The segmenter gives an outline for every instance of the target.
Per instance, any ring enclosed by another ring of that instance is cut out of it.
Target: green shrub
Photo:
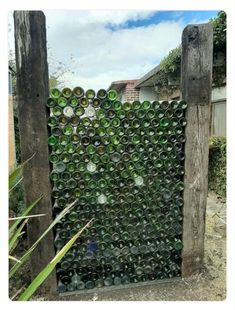
[[[211,137],[210,140],[209,161],[208,187],[210,191],[213,191],[218,195],[225,198],[226,196],[226,138],[222,137]]]

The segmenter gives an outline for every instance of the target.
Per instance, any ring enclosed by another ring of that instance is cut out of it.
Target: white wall
[[[212,90],[212,103],[213,101],[222,100],[226,100],[226,86],[222,86],[224,87],[220,87],[214,88]]]
[[[124,87],[121,91],[120,96],[120,100],[121,102],[125,102],[126,101]]]
[[[221,136],[226,137],[226,103],[225,101],[222,101],[218,102],[214,102],[212,105],[212,118],[211,135],[216,136]]]
[[[212,90],[212,118],[211,135],[217,136],[221,136],[226,137],[226,86],[222,86],[224,87],[214,88]]]
[[[142,101],[147,100],[152,101],[157,100],[157,96],[155,90],[154,92],[154,87],[141,87],[140,89],[139,100]]]
[[[157,96],[155,90],[154,92],[154,87],[141,87],[140,89],[140,93],[139,98],[140,96],[140,101],[147,100],[151,101],[156,100],[157,100]],[[224,87],[214,88],[212,90],[212,101],[222,100],[226,100],[226,86],[222,86]]]
[[[118,95],[117,99],[122,102],[124,99],[124,88],[122,88],[119,92],[118,90]]]

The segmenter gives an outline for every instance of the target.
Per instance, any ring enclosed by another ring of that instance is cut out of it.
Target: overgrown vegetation
[[[220,11],[218,15],[215,19],[211,19],[210,23],[211,22],[213,26],[213,60],[214,58],[213,65],[213,81],[214,85],[218,86],[222,86],[226,77],[226,13],[222,11]]]
[[[158,86],[158,92],[160,96],[170,96],[175,90],[179,89],[180,81],[181,59],[181,46],[178,47],[170,51],[168,55],[161,61],[160,66],[160,70],[157,74]]]
[[[221,10],[215,18],[210,20],[213,26],[213,84],[218,87],[222,86],[224,83],[226,75],[226,13]],[[181,45],[171,51],[160,63],[160,69],[157,74],[157,78],[158,94],[161,96],[170,96],[177,89],[179,89],[180,81],[181,54]]]
[[[226,197],[226,138],[222,137],[211,137],[210,140],[209,162],[209,166],[208,183],[209,190],[213,191],[218,195],[224,198]]]
[[[213,25],[213,38],[214,52],[221,51],[225,53],[226,51],[226,14],[224,11],[220,11],[217,16],[216,18],[210,20],[210,21]]]

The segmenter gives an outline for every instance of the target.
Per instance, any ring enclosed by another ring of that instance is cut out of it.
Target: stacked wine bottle
[[[185,113],[188,104],[183,100],[175,101],[147,101],[119,102],[116,91],[100,89],[97,93],[90,89],[85,92],[80,86],[72,90],[68,88],[52,90],[46,104],[49,110],[48,125],[50,129],[49,139],[51,171],[50,175],[52,186],[53,213],[55,217],[69,204],[78,199],[71,211],[56,224],[54,242],[56,250],[60,250],[72,236],[92,218],[94,218],[92,226],[84,232],[57,266],[58,284],[58,292],[64,292],[135,283],[180,276],[182,241],[182,222],[184,159],[185,128],[186,124]]]

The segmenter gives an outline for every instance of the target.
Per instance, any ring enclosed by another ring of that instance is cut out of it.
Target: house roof
[[[139,88],[145,86],[154,86],[156,84],[157,78],[157,74],[160,70],[160,65],[158,65],[155,67],[146,74],[139,79],[135,86],[135,88]]]
[[[117,90],[115,91],[120,91],[125,85],[130,84],[135,84],[140,80],[136,79],[133,79],[135,80],[125,80],[113,81],[109,87],[108,86],[108,90],[113,89]]]

